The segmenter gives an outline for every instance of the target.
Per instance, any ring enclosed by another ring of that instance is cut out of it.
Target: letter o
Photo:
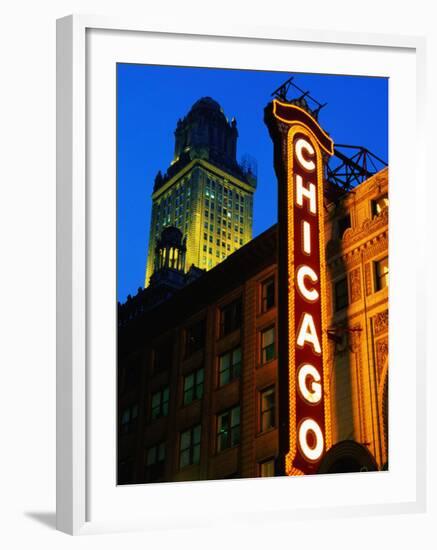
[[[307,418],[300,424],[298,436],[299,444],[301,451],[307,459],[314,462],[321,458],[324,448],[324,441],[323,434],[319,425],[314,419]],[[314,447],[310,447],[307,442],[307,436],[309,431],[313,432],[316,442]]]

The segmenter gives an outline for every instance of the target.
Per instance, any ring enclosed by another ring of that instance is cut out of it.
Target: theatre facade
[[[156,242],[154,268],[150,285],[118,307],[118,484],[290,475],[294,473],[287,461],[293,440],[299,452],[298,440],[290,438],[290,431],[299,429],[308,416],[297,421],[291,406],[290,386],[284,376],[283,349],[296,350],[296,341],[291,333],[285,334],[280,325],[283,289],[278,268],[280,230],[276,225],[246,243],[209,270],[184,264],[187,244],[180,228],[166,226]],[[324,192],[319,203],[323,211],[319,229],[323,237],[323,321],[320,325],[320,340],[323,344],[323,371],[319,376],[309,368],[301,386],[308,389],[307,399],[323,405],[323,415],[314,417],[322,427],[323,445],[319,455],[303,473],[328,473],[379,470],[388,468],[388,170],[384,169],[350,190],[334,197]],[[308,293],[312,275],[303,274]],[[318,446],[310,437],[308,455]],[[296,368],[306,363],[297,358]]]

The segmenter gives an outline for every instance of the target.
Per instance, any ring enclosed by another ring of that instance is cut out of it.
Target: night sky
[[[258,167],[258,186],[254,196],[253,236],[260,234],[277,221],[277,185],[273,167],[273,146],[263,119],[263,109],[271,99],[271,93],[291,76],[295,76],[294,82],[321,103],[328,103],[320,112],[319,122],[337,144],[363,145],[383,160],[388,161],[388,79],[379,78],[214,69],[117,64],[117,174],[118,183],[117,220],[117,254],[118,300],[124,302],[128,294],[134,295],[144,282],[150,224],[151,196],[155,176],[159,169],[164,173],[173,159],[175,126],[178,119],[184,117],[199,97],[210,96],[220,104],[229,120],[235,116],[239,133],[237,148],[238,161],[246,154],[256,159]]]

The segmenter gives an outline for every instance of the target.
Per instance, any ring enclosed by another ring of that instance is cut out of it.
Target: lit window
[[[348,303],[348,289],[347,278],[345,277],[335,283],[335,310],[338,311],[347,307]]]
[[[269,430],[275,426],[275,392],[273,386],[260,393],[260,431],[263,432]]]
[[[217,416],[217,453],[237,445],[240,443],[240,407],[237,406]]]
[[[168,415],[169,399],[169,390],[168,386],[152,394],[151,411],[151,418],[154,419],[161,417],[164,417]]]
[[[269,459],[260,463],[259,464],[259,476],[262,477],[272,477],[275,475],[274,470],[274,459]]]
[[[188,375],[184,379],[184,389],[183,400],[184,406],[193,402],[193,401],[201,399],[203,395],[204,369],[202,368],[195,371]]]
[[[375,291],[378,291],[389,286],[389,274],[388,257],[386,257],[376,262],[375,263]]]
[[[275,284],[274,277],[272,277],[262,283],[262,292],[261,290],[262,297],[262,301],[261,308],[262,312],[266,312],[274,306],[275,302]]]
[[[387,208],[388,208],[389,203],[387,194],[383,194],[385,195],[382,195],[376,199],[371,201],[372,211],[372,217],[378,216],[381,212]]]
[[[194,464],[199,464],[200,458],[201,426],[198,425],[181,433],[180,438],[180,453],[179,464],[180,468],[184,468],[186,466]]]
[[[275,357],[275,327],[271,327],[261,332],[261,363],[264,364],[274,359]]]
[[[219,385],[220,387],[239,377],[241,372],[241,348],[239,347],[231,351],[224,354],[220,356],[219,361]]]

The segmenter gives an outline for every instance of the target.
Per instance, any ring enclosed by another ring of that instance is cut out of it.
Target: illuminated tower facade
[[[235,118],[229,122],[219,104],[207,96],[197,101],[186,116],[178,121],[175,133],[175,145],[173,161],[164,175],[160,172],[156,175],[152,197],[152,209],[148,256],[145,281],[145,286],[149,285],[151,276],[154,272],[156,245],[164,229],[171,226],[180,229],[186,242],[185,272],[193,265],[208,271],[252,239],[253,197],[256,186],[256,168],[254,163],[247,161],[242,165],[237,162],[236,155],[238,132]]]

